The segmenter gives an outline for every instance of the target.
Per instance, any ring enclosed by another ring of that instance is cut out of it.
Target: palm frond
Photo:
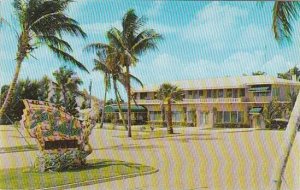
[[[157,49],[157,42],[162,39],[163,39],[162,35],[161,35],[157,33],[153,30],[148,30],[150,31],[145,31],[145,33],[137,39],[135,44],[134,45],[131,50],[131,52],[133,52],[138,55],[141,54],[146,51],[150,49]]]
[[[51,45],[56,48],[65,50],[72,51],[72,48],[69,43],[55,36],[37,36],[38,41],[42,43],[46,43],[47,45]]]
[[[130,79],[138,84],[142,87],[144,87],[144,86],[141,80],[135,76],[131,74],[130,75]]]
[[[99,71],[105,73],[110,73],[110,72],[106,64],[105,63],[100,61],[101,60],[94,59],[95,67],[94,65],[93,71]]]
[[[273,12],[273,22],[272,27],[274,34],[276,40],[280,42],[287,40],[289,41],[291,37],[293,29],[292,24],[293,21],[297,20],[299,15],[298,13],[300,6],[300,2],[294,1],[277,1],[274,3]]]
[[[99,42],[97,43],[93,43],[89,44],[85,47],[84,47],[83,51],[90,52],[97,52],[101,50],[103,50],[112,49],[113,47],[109,45],[104,43]]]
[[[55,47],[51,45],[48,45],[48,46],[52,51],[54,53],[58,56],[58,58],[62,59],[67,62],[71,63],[76,66],[82,70],[87,72],[88,73],[89,73],[88,69],[80,62],[74,58],[74,57],[60,49]]]
[[[116,28],[111,28],[107,33],[106,35],[111,45],[112,44],[115,48],[125,50],[126,48],[125,44],[123,40],[121,32]]]

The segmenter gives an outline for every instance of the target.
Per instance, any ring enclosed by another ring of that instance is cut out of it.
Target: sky
[[[78,0],[71,4],[67,14],[77,20],[88,35],[87,39],[76,38],[69,36],[64,36],[74,49],[73,55],[84,64],[92,72],[88,75],[71,65],[60,60],[44,47],[38,49],[33,52],[34,57],[30,57],[24,61],[20,75],[20,79],[39,79],[46,75],[53,78],[52,73],[61,66],[66,65],[75,70],[85,83],[80,87],[88,89],[89,82],[93,82],[92,94],[100,98],[104,97],[103,75],[97,71],[92,73],[94,54],[81,51],[87,44],[95,42],[106,42],[105,33],[112,27],[121,28],[121,20],[126,11],[132,8],[136,11],[137,15],[147,17],[145,28],[151,28],[162,34],[164,39],[158,43],[158,49],[147,52],[139,58],[137,65],[132,69],[132,73],[140,79],[145,84],[159,84],[170,81],[231,76],[239,76],[257,71],[264,71],[269,75],[276,76],[278,72],[284,72],[300,63],[300,37],[299,22],[294,23],[294,37],[291,43],[279,44],[274,38],[272,31],[272,10],[273,2],[266,2],[262,4],[255,2],[223,2],[175,1],[127,0]],[[17,38],[13,30],[19,31],[18,23],[11,4],[12,0],[0,0],[0,14],[14,26],[14,30],[4,25],[0,29],[0,86],[10,83],[14,74],[17,43]],[[113,92],[108,95],[113,98]]]

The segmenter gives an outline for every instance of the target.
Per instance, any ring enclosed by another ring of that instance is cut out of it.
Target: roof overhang
[[[263,109],[262,107],[254,107],[250,109],[249,114],[252,115],[258,115],[262,113]]]
[[[108,113],[114,113],[119,112],[119,109],[117,105],[109,105],[105,106],[105,112]],[[144,106],[138,105],[132,105],[131,108],[131,112],[147,112],[147,110]],[[121,111],[123,112],[127,112],[128,110],[128,106],[122,105],[121,106]]]

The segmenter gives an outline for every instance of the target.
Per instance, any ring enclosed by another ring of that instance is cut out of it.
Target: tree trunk
[[[64,102],[64,107],[67,108],[67,101],[66,90],[64,86],[63,85],[65,84],[62,84],[62,91]]]
[[[105,90],[104,99],[102,112],[101,117],[100,128],[103,128],[105,115],[105,109],[107,94],[108,89],[107,85],[108,85],[106,81],[105,83]],[[104,79],[105,81],[107,80],[105,79]]]
[[[128,99],[127,103],[128,107],[127,113],[128,127],[128,137],[132,137],[131,126],[131,94],[130,90],[131,92],[130,85],[130,74],[129,65],[127,62],[126,67],[126,83],[127,97]]]
[[[120,103],[120,100],[118,96],[118,91],[117,86],[116,79],[113,79],[113,83],[115,94],[116,99],[118,107],[119,113],[120,116],[124,127],[125,127],[126,130],[128,130],[123,114]]]
[[[162,101],[161,109],[162,121],[162,125],[164,128],[168,126],[167,125],[165,119],[166,119],[165,114],[165,107],[163,102]]]
[[[275,171],[275,177],[273,180],[272,189],[280,190],[282,182],[282,178],[284,174],[287,163],[297,132],[298,128],[300,124],[300,91],[299,93],[292,112],[285,132],[285,136],[286,142],[284,142],[283,155],[280,156],[280,159],[277,165],[276,164],[277,169]]]
[[[7,94],[3,104],[0,110],[0,120],[1,120],[7,108],[11,101],[18,79],[21,68],[22,63],[24,59],[24,57],[23,55],[19,55],[17,59],[17,63],[15,73],[13,79],[13,80],[10,86]]]
[[[168,127],[167,130],[168,134],[173,134],[172,119],[172,113],[171,104],[171,100],[170,98],[167,102],[168,107],[168,111],[167,126]]]

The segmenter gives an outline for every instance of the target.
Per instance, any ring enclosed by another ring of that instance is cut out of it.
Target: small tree
[[[266,72],[260,71],[255,71],[257,72],[252,72],[252,75],[255,76],[262,75],[266,75]]]
[[[176,86],[174,86],[170,84],[164,83],[166,84],[162,84],[157,92],[157,98],[161,100],[162,102],[167,104],[167,124],[168,130],[167,130],[169,134],[173,134],[172,119],[172,103],[177,101],[181,101],[184,97],[184,92]]]
[[[281,119],[283,117],[283,113],[287,108],[287,106],[281,103],[280,103],[275,99],[274,99],[266,106],[265,106],[263,111],[264,121],[267,129],[268,128],[278,128],[280,127],[273,123],[277,119]]]

